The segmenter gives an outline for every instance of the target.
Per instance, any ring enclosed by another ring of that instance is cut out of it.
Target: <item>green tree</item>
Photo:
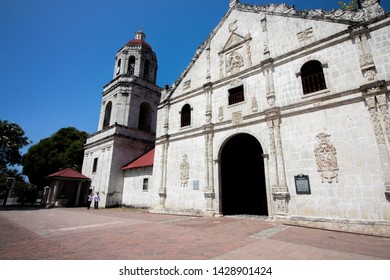
[[[352,0],[348,3],[347,3],[340,1],[338,3],[341,7],[342,9],[349,10],[354,10],[359,8],[359,6],[357,0]]]
[[[26,137],[24,131],[19,125],[15,123],[11,123],[6,120],[0,120],[0,167],[3,171],[8,166],[16,165],[20,165],[22,162],[22,156],[20,152],[20,149],[30,144],[28,137]]]
[[[80,171],[82,165],[84,153],[84,147],[88,134],[73,127],[69,127],[67,128],[62,128],[50,137],[41,140],[38,144],[31,146],[27,153],[23,156],[23,173],[29,178],[30,182],[42,188],[47,184],[46,176],[58,171],[59,169],[70,167]]]

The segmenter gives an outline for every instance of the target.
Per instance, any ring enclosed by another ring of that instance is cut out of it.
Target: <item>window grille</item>
[[[181,111],[181,127],[183,127],[191,125],[191,108],[189,104],[185,104],[187,105],[184,105]]]
[[[304,94],[307,94],[326,89],[326,85],[322,66],[320,62],[318,61],[309,61],[302,66],[301,71],[301,75],[303,90]]]
[[[242,102],[245,100],[244,97],[244,89],[242,85],[240,86],[229,90],[229,94],[228,101],[229,105],[230,105]]]

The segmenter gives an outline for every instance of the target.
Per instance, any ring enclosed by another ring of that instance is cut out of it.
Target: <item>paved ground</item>
[[[390,238],[363,235],[283,225],[266,221],[260,218],[246,217],[198,217],[152,214],[140,211],[121,209],[88,210],[83,208],[21,209],[0,209],[0,259],[23,260],[33,259],[46,260],[50,259],[61,260],[67,259],[76,260],[152,260],[156,259],[167,260],[211,260],[240,259],[289,260],[293,259],[334,260],[341,259],[364,260],[379,259],[386,260],[390,259]]]

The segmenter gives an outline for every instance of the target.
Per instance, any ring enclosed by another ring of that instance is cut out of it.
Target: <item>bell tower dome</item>
[[[119,50],[117,54],[116,59],[114,70],[114,79],[119,76],[122,75],[130,76],[133,75],[154,84],[156,83],[157,66],[157,62],[156,55],[153,51],[150,45],[145,41],[146,37],[145,33],[141,29],[135,33],[135,37],[128,42],[123,48]]]

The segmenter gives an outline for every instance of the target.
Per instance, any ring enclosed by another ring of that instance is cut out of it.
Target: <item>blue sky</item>
[[[96,132],[97,128],[103,86],[111,81],[116,52],[132,38],[141,25],[147,36],[146,40],[157,54],[159,67],[158,72],[158,85],[171,84],[175,81],[190,61],[196,49],[208,36],[228,10],[229,0],[139,0],[0,0],[0,97],[0,119],[18,123],[24,130],[26,134],[35,144],[64,127],[72,126],[89,133]],[[241,3],[264,5],[272,3],[285,3],[295,6],[297,10],[312,9],[323,9],[328,10],[338,8],[337,0],[262,0],[242,0]],[[382,7],[388,12],[390,11],[390,0],[381,0]]]

